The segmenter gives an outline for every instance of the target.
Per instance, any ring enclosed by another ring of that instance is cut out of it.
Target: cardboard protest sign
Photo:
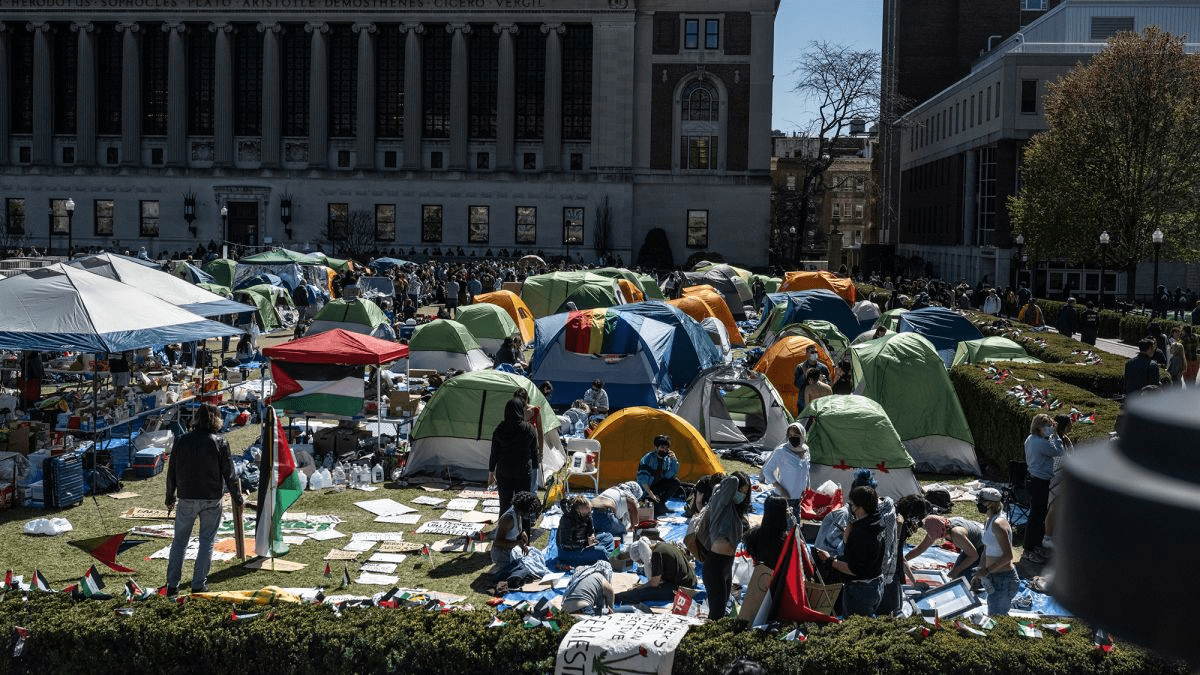
[[[482,525],[478,523],[467,523],[454,521],[434,520],[422,524],[416,531],[417,534],[439,534],[453,536],[469,536],[473,535],[482,529]]]
[[[672,669],[674,653],[690,625],[688,618],[670,614],[620,613],[599,617],[585,617],[573,625],[560,644],[556,659],[555,675],[600,675],[614,672],[651,675],[669,675]]]

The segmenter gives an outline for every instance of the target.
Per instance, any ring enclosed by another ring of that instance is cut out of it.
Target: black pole
[[[72,253],[73,247],[73,220],[74,210],[70,208],[67,212],[68,220],[68,250],[67,254],[69,259]]]
[[[1102,257],[1102,262],[1100,279],[1099,284],[1099,303],[1102,310],[1105,306],[1104,285],[1106,270],[1106,246],[1102,245],[1101,247]]]
[[[1152,289],[1152,316],[1158,316],[1158,306],[1159,298],[1158,294],[1159,284],[1159,259],[1161,244],[1156,242],[1154,245],[1154,269]],[[1165,319],[1165,310],[1164,317]]]

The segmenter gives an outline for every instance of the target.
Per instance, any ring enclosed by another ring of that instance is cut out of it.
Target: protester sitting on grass
[[[593,521],[597,534],[608,533],[617,538],[622,537],[628,531],[638,525],[638,504],[643,494],[638,483],[634,481],[627,481],[606,489],[592,501]]]
[[[526,533],[531,529],[533,522],[541,512],[541,502],[533,492],[523,491],[513,495],[511,507],[502,513],[493,532],[494,538],[491,550],[491,560],[500,566],[495,577],[500,580],[518,581],[510,578],[519,567],[521,558],[529,553],[530,536]]]
[[[678,479],[679,461],[671,450],[671,438],[664,434],[654,437],[654,449],[643,456],[639,462],[637,474],[637,481],[642,490],[644,498],[653,503],[655,516],[661,516],[668,512],[667,502],[679,492],[680,484]]]
[[[988,613],[992,615],[1008,615],[1012,601],[1020,587],[1020,581],[1013,563],[1012,532],[1004,512],[1001,493],[995,488],[983,488],[977,500],[977,509],[987,516],[982,540],[985,551],[982,563],[973,575],[973,582],[977,580],[988,594]]]
[[[564,506],[557,532],[558,559],[561,565],[569,567],[587,565],[600,560],[606,560],[612,547],[613,537],[611,533],[602,533],[607,543],[601,542],[595,530],[592,517],[592,504],[586,496],[576,494]]]
[[[597,379],[592,382],[591,386],[584,394],[582,400],[587,403],[591,412],[595,415],[607,415],[609,412],[609,397],[604,387],[604,383],[602,379]]]
[[[614,603],[614,590],[611,584],[613,572],[611,564],[606,559],[595,561],[589,565],[577,567],[571,577],[563,598],[561,607],[563,612],[569,614],[581,614],[600,615],[611,613]]]
[[[679,587],[693,588],[699,585],[695,571],[684,550],[677,544],[670,542],[653,540],[643,537],[634,542],[629,548],[629,558],[642,567],[642,573],[647,579],[646,583],[616,595],[616,603],[621,604],[633,604],[649,601],[669,601],[673,599],[676,591]]]

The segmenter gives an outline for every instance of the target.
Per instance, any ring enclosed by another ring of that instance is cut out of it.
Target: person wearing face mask
[[[602,560],[607,560],[613,540],[612,534],[606,534],[607,548],[600,540],[595,529],[592,516],[592,505],[589,499],[582,495],[573,495],[566,504],[559,522],[556,539],[560,564],[569,567],[587,565]]]
[[[1044,563],[1048,558],[1048,552],[1042,547],[1049,497],[1049,490],[1054,468],[1054,459],[1064,454],[1063,443],[1057,434],[1055,422],[1047,414],[1037,414],[1032,421],[1029,434],[1024,443],[1025,456],[1028,469],[1027,487],[1031,495],[1031,509],[1025,534],[1023,559],[1038,564]]]
[[[985,553],[982,562],[973,577],[973,582],[978,581],[988,593],[988,612],[991,616],[1008,614],[1012,601],[1020,587],[1020,581],[1013,563],[1012,535],[1010,526],[1004,514],[1002,496],[996,488],[985,488],[980,491],[977,501],[977,509],[987,517],[982,538]]]
[[[722,481],[702,513],[698,516],[701,520],[697,535],[698,543],[704,548],[702,577],[708,594],[708,610],[710,620],[717,620],[725,616],[731,587],[734,556],[746,528],[745,516],[749,508],[751,484],[748,475],[738,470]]]
[[[585,392],[582,400],[587,404],[593,415],[607,415],[609,411],[609,398],[607,393],[604,389],[604,384],[603,380],[597,379],[592,382],[591,387]]]
[[[638,466],[637,481],[643,492],[643,496],[654,504],[655,515],[660,516],[668,512],[667,502],[678,493],[680,486],[678,478],[679,461],[670,449],[672,440],[666,435],[659,435],[654,438],[655,449],[642,457]]]
[[[794,385],[798,391],[804,392],[808,382],[807,376],[809,371],[816,369],[824,383],[831,383],[829,368],[819,360],[818,348],[811,343],[806,349],[806,358],[797,364],[794,371]],[[803,396],[798,399],[797,405],[798,407],[797,414],[802,410],[806,402]]]
[[[808,485],[810,465],[809,448],[806,444],[806,433],[802,424],[797,422],[787,426],[785,441],[774,450],[762,468],[762,483],[770,484],[781,497],[786,500],[796,517],[799,518],[799,503]]]
[[[848,528],[843,553],[833,558],[825,549],[817,549],[816,554],[821,560],[830,559],[831,567],[845,576],[847,580],[842,590],[843,615],[848,616],[855,615],[872,616],[881,600],[884,585],[885,541],[884,525],[878,512],[879,500],[874,488],[866,486],[860,486],[851,490],[848,500],[852,521]]]

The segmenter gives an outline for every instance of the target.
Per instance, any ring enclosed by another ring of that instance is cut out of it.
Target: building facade
[[[0,92],[0,184],[6,231],[38,247],[121,246],[176,251],[213,241],[249,246],[331,244],[362,236],[384,251],[462,248],[478,254],[502,248],[593,256],[598,239],[610,254],[632,261],[650,229],[664,228],[678,261],[691,249],[721,251],[730,262],[764,264],[769,218],[770,120],[775,3],[763,0],[630,3],[623,0],[66,0],[0,2]]]
[[[899,125],[898,183],[894,190],[899,227],[893,240],[899,257],[927,262],[937,276],[948,279],[984,280],[1003,285],[1013,283],[1020,269],[1042,269],[1042,274],[1023,273],[1041,292],[1056,297],[1070,289],[1098,296],[1100,280],[1099,269],[1072,268],[1064,263],[1037,259],[1036,252],[1025,251],[1026,261],[1020,261],[1007,210],[1007,199],[1020,190],[1020,162],[1024,146],[1032,136],[1046,129],[1043,105],[1047,85],[1103,49],[1109,37],[1120,31],[1141,31],[1153,24],[1177,35],[1200,36],[1200,5],[1193,1],[1066,0],[979,59],[969,74],[922,101],[901,118]],[[1110,269],[1105,284],[1106,293],[1117,293],[1117,273]],[[1186,49],[1193,52],[1199,45],[1189,44]]]

